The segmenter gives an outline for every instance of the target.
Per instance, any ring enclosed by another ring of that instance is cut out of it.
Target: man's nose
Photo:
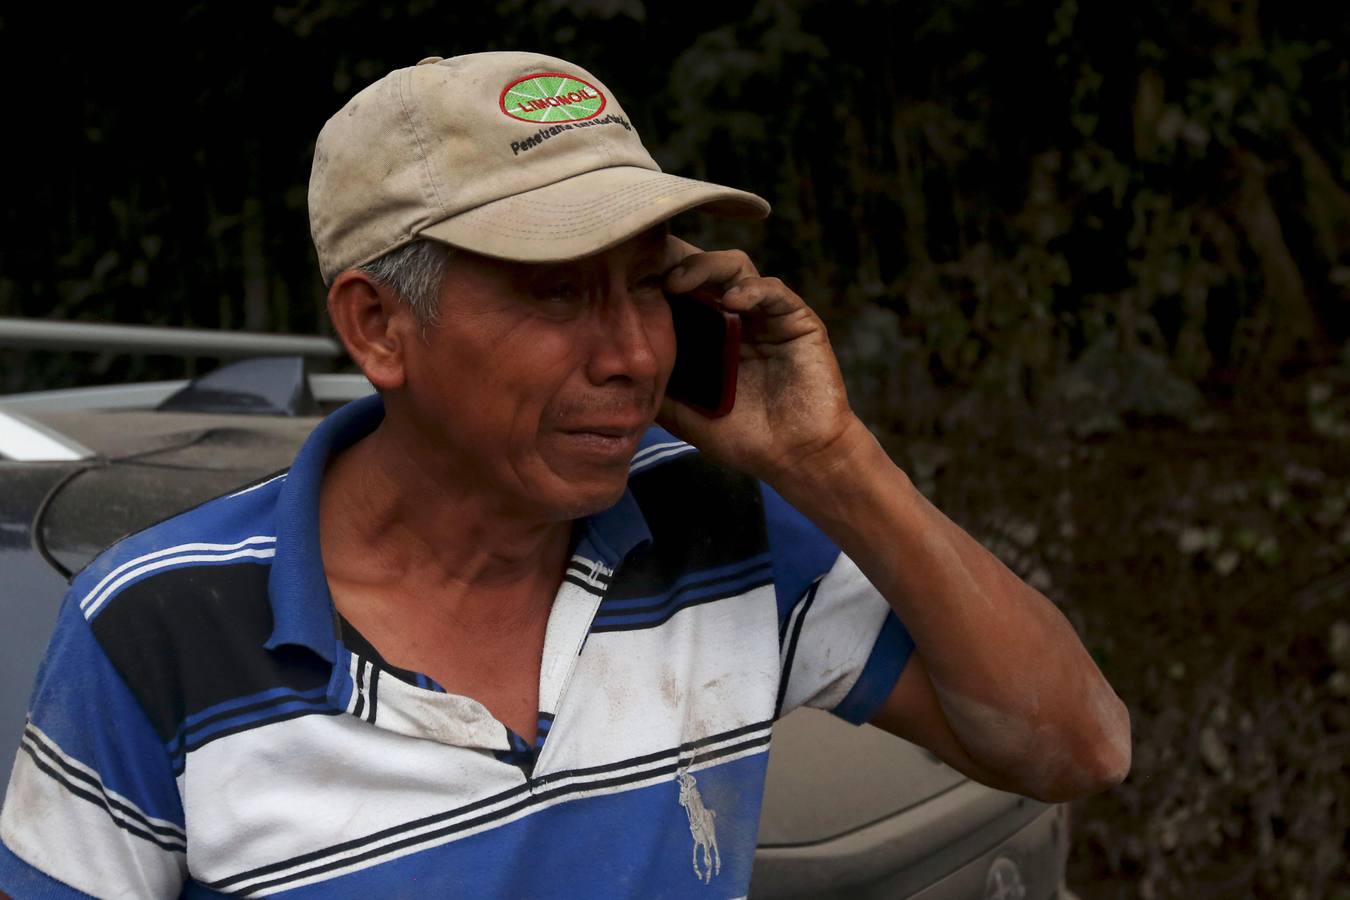
[[[651,302],[640,305],[627,287],[621,287],[610,292],[603,302],[597,305],[588,374],[593,384],[604,384],[617,379],[641,384],[654,382],[658,376],[659,364],[651,330],[659,325],[652,310],[647,309]]]

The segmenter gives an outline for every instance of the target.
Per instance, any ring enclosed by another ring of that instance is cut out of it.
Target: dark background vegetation
[[[665,170],[754,189],[776,208],[764,227],[686,221],[683,233],[710,246],[740,245],[804,294],[829,321],[857,405],[921,487],[1066,611],[1133,712],[1135,769],[1123,787],[1077,806],[1071,882],[1084,897],[1348,897],[1350,706],[1350,18],[1342,4],[1224,0],[1080,4],[1077,0],[661,3],[632,0],[455,3],[304,0],[292,3],[184,4],[175,9],[117,5],[11,4],[0,19],[8,175],[0,265],[0,315],[308,333],[328,331],[304,207],[313,140],[323,122],[365,83],[424,56],[525,48],[566,56],[590,68],[616,92]],[[181,375],[183,362],[158,358],[0,351],[0,391]]]

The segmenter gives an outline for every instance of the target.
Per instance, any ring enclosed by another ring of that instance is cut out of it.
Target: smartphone
[[[676,361],[666,389],[666,395],[710,418],[724,417],[734,407],[740,351],[741,323],[739,315],[724,310],[719,303],[720,293],[704,286],[689,294],[668,295],[676,338]]]

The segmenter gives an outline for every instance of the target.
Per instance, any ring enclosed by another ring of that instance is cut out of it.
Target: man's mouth
[[[609,462],[627,461],[636,451],[640,439],[648,423],[644,422],[633,424],[588,424],[559,429],[560,433],[571,447],[582,453],[602,458]]]
[[[607,425],[586,425],[563,429],[566,433],[577,434],[592,434],[606,437],[619,438],[631,437],[641,433],[646,426],[646,422],[635,424]]]

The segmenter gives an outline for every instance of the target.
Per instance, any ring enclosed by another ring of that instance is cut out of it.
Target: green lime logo
[[[532,123],[555,123],[581,121],[595,117],[605,108],[606,99],[603,93],[593,85],[574,76],[557,73],[539,73],[516,80],[503,89],[499,102],[501,110],[510,117]]]

